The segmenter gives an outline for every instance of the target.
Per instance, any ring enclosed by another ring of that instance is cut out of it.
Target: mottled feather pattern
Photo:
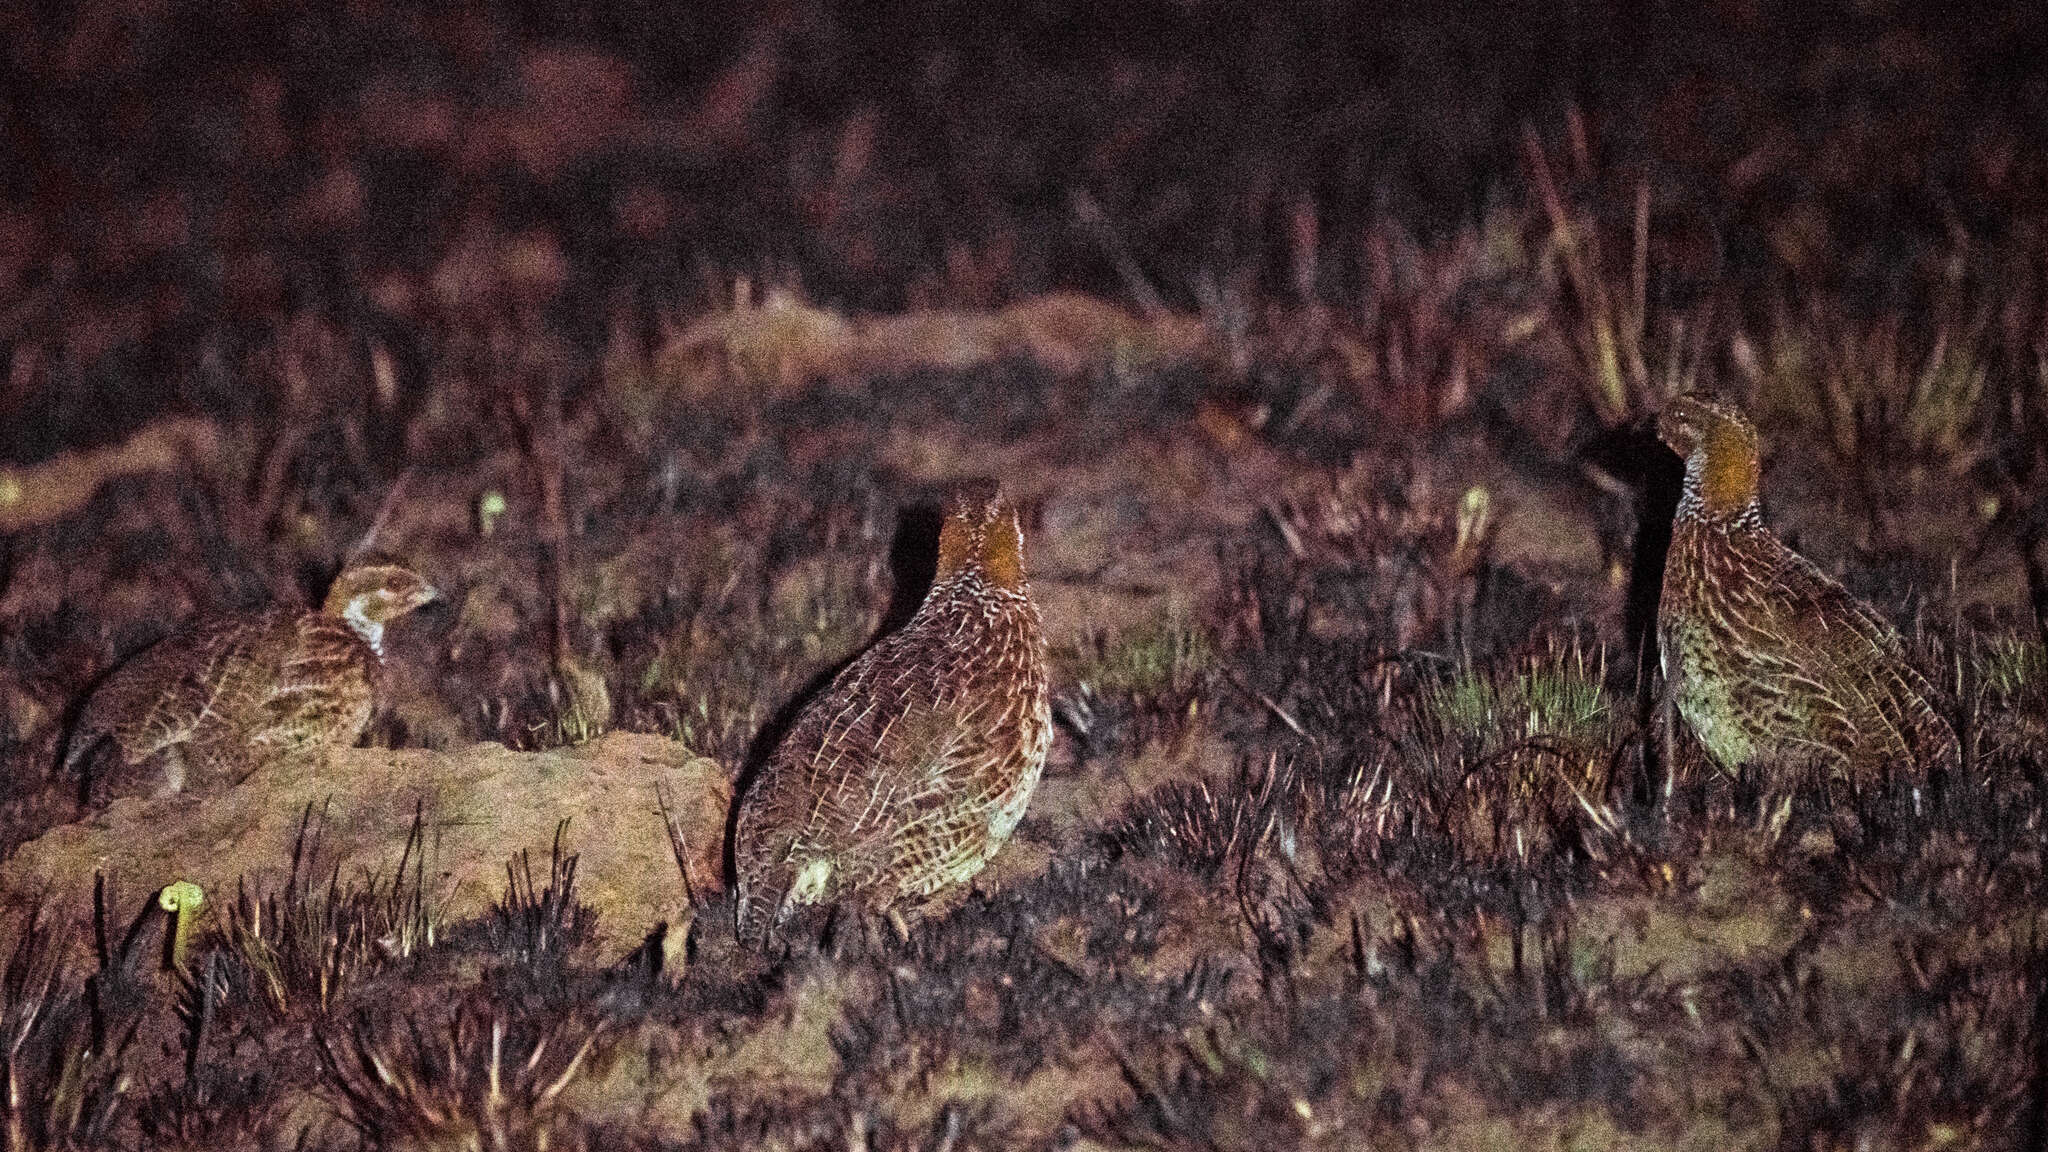
[[[328,606],[315,613],[276,607],[252,613],[204,618],[141,652],[108,675],[82,708],[65,756],[65,771],[78,772],[102,743],[111,743],[106,766],[88,789],[99,795],[169,792],[234,783],[274,756],[328,744],[351,744],[361,737],[371,718],[379,656],[354,620],[375,628],[433,598],[434,589],[404,569],[380,566],[343,574]]]
[[[849,664],[797,719],[743,800],[735,827],[736,919],[741,938],[758,943],[793,906],[853,896],[876,908],[919,904],[973,878],[1015,829],[1039,780],[1052,731],[1041,620],[1025,586],[1005,587],[977,563],[937,579],[913,619]]]
[[[1674,402],[1662,426],[1668,442],[1687,455],[1687,486],[1674,526],[1660,605],[1660,641],[1679,712],[1716,762],[1729,771],[1753,761],[1818,763],[1846,775],[1865,775],[1887,765],[1953,769],[1961,760],[1954,733],[1934,708],[1932,687],[1908,664],[1899,634],[1838,583],[1779,541],[1763,524],[1755,486],[1755,434],[1740,413],[1717,401],[1686,397]]]

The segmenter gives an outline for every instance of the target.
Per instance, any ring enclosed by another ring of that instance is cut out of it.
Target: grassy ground
[[[415,563],[451,596],[392,635],[393,679],[375,740],[556,746],[614,727],[667,733],[738,770],[778,710],[912,603],[931,561],[929,499],[947,479],[995,471],[1020,499],[1057,665],[1054,761],[1019,834],[963,906],[910,932],[842,920],[770,960],[736,955],[720,896],[631,958],[594,947],[566,842],[484,922],[443,923],[404,878],[325,884],[280,859],[240,906],[218,899],[181,980],[158,971],[159,920],[113,899],[97,940],[55,939],[32,908],[0,918],[9,1147],[191,1148],[2025,1148],[2048,1141],[2048,949],[2041,937],[2048,703],[2048,20],[2020,9],[1927,17],[1908,4],[1824,5],[1786,21],[1750,4],[1610,10],[1511,1],[1358,15],[1338,5],[1036,5],[1017,10],[809,3],[413,13],[372,3],[327,16],[254,5],[69,6],[4,14],[0,266],[0,834],[7,848],[76,813],[44,784],[69,705],[100,670],[201,610],[303,598],[364,552]],[[1677,476],[1644,422],[1665,395],[1699,384],[1743,398],[1764,428],[1771,523],[1901,626],[1966,747],[1964,770],[1931,786],[1713,772],[1683,743],[1663,800],[1644,769],[1644,636]]]

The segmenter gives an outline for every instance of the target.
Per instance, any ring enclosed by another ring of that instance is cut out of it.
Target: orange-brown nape
[[[1743,413],[1730,403],[1699,393],[1688,393],[1670,400],[1658,418],[1658,435],[1687,463],[1680,514],[1728,522],[1757,515],[1760,481],[1760,460],[1757,431]]]
[[[1002,497],[995,481],[976,481],[961,485],[947,500],[940,535],[934,584],[941,584],[976,571],[984,583],[996,588],[1013,591],[1025,588],[1021,529],[1015,510]]]
[[[1690,393],[1670,401],[1659,419],[1659,432],[1686,460],[1685,486],[1674,519],[1658,609],[1660,651],[1672,701],[1713,762],[1732,774],[1753,763],[1774,768],[1816,764],[1867,781],[1909,765],[1920,771],[1954,771],[1960,766],[1960,744],[1936,705],[1936,692],[1909,662],[1904,642],[1880,615],[1772,534],[1763,523],[1758,496],[1758,433],[1741,411],[1725,401]]]
[[[1052,730],[1043,627],[1025,581],[1018,517],[990,482],[956,488],[945,506],[934,582],[911,620],[863,652],[802,710],[738,803],[733,829],[735,930],[749,946],[764,946],[795,910],[854,899],[874,910],[930,912],[973,879],[1015,831],[1041,776]]]

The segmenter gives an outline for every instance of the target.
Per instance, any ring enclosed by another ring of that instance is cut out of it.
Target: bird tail
[[[1941,715],[1935,703],[1940,698],[1930,683],[1915,669],[1901,661],[1898,665],[1890,701],[1891,711],[1898,713],[1895,720],[1916,764],[1923,769],[1953,772],[1961,769],[1961,746],[1955,731]]]
[[[767,866],[750,875],[743,869],[735,890],[735,928],[741,944],[764,950],[770,945],[773,932],[799,907],[830,902],[840,886],[835,876],[836,866],[831,856],[819,854],[792,860],[786,854],[777,854]]]
[[[114,734],[112,730],[96,712],[89,702],[72,725],[54,774],[56,780],[77,780],[83,790],[90,783],[84,780],[84,768],[88,766],[93,753]]]
[[[773,914],[776,901],[753,886],[744,886],[736,890],[734,905],[734,924],[736,937],[742,946],[758,950],[766,947],[774,919]]]
[[[774,931],[783,919],[790,885],[789,868],[773,867],[758,875],[741,877],[735,888],[734,911],[736,936],[742,946],[765,951],[771,942]]]

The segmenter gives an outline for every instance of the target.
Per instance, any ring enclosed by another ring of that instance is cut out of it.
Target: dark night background
[[[9,1148],[2029,1148],[2048,1140],[2048,956],[2041,939],[2048,657],[2048,8],[1861,3],[740,3],[723,4],[43,3],[0,7],[0,857],[0,1016]],[[1054,660],[1058,741],[1025,825],[962,906],[909,932],[838,923],[771,960],[736,953],[717,880],[662,896],[665,939],[616,878],[564,858],[658,812],[603,809],[556,773],[520,804],[571,826],[460,850],[464,764],[583,764],[593,780],[636,779],[616,733],[649,734],[727,791],[777,715],[914,600],[941,488],[993,472],[1019,503]],[[1964,770],[1938,784],[1716,773],[1687,742],[1656,765],[1645,645],[1679,467],[1650,431],[1662,401],[1695,386],[1739,399],[1762,428],[1771,526],[1898,626],[1965,745]],[[318,598],[345,562],[374,553],[429,575],[446,601],[396,628],[371,741],[314,775],[266,769],[230,793],[82,809],[52,772],[78,699],[115,663],[199,615]],[[316,860],[249,834],[258,814],[329,779],[335,794],[441,795],[446,876],[489,891],[437,907],[432,870],[392,871],[407,833],[337,809]],[[217,873],[189,972],[161,972],[137,830],[207,843]],[[554,862],[522,890],[505,857]],[[118,878],[95,935],[94,871]]]

